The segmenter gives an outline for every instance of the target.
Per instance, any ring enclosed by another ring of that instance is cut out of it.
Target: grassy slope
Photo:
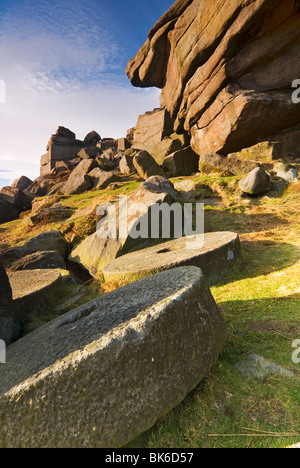
[[[206,231],[221,230],[231,230],[239,233],[243,244],[244,260],[221,284],[211,290],[224,315],[228,328],[228,341],[218,362],[204,381],[187,397],[183,403],[130,445],[134,447],[188,448],[193,447],[284,447],[300,441],[300,399],[299,384],[300,366],[294,365],[291,360],[293,340],[300,338],[300,288],[299,284],[300,268],[300,225],[299,206],[300,184],[294,185],[281,197],[273,192],[264,197],[251,200],[240,198],[236,189],[237,179],[202,176],[195,179],[198,184],[198,198],[216,193],[222,198],[223,205],[206,206]],[[22,219],[0,226],[0,249],[10,245],[17,245],[39,233],[51,229],[62,229],[68,238],[76,241],[88,235],[94,221],[93,214],[88,217],[82,215],[71,225],[59,222],[38,226],[34,228],[25,228]],[[294,371],[297,377],[293,380],[274,377],[264,382],[247,382],[235,371],[235,364],[250,353],[257,353]],[[130,193],[139,185],[135,180],[126,182],[122,188],[112,192],[105,190],[66,198],[60,197],[61,202],[76,209],[85,209],[95,202],[114,200],[119,194]],[[103,285],[93,282],[80,302],[84,302],[112,289],[115,285]]]

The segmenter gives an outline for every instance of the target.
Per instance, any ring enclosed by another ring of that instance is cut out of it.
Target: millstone
[[[172,269],[181,266],[196,266],[201,268],[210,284],[215,284],[227,273],[235,262],[241,258],[241,247],[238,235],[231,232],[215,232],[197,236],[199,243],[204,245],[200,248],[191,248],[194,244],[195,236],[186,237],[169,241],[159,245],[121,256],[105,266],[103,270],[105,281],[112,281],[129,283],[165,270]]]
[[[209,290],[205,278],[200,269],[193,267],[186,267],[167,271],[117,289],[52,321],[8,347],[7,352],[7,364],[0,367],[0,412],[1,418],[0,447],[5,448],[13,447],[24,448],[116,448],[124,445],[149,428],[160,418],[182,401],[185,397],[207,374],[216,361],[225,341],[226,330],[223,318]]]

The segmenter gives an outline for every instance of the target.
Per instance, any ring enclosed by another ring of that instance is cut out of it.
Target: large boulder
[[[217,359],[225,341],[226,331],[222,316],[210,292],[201,270],[189,266],[158,274],[109,293],[49,323],[10,346],[7,352],[7,365],[0,368],[0,410],[2,426],[0,437],[0,447],[39,448],[115,448],[123,446],[148,429],[161,417],[181,402],[190,391],[206,376]]]
[[[101,189],[105,189],[108,185],[114,182],[117,182],[119,179],[115,172],[111,171],[105,171],[98,167],[98,168],[93,169],[89,174],[93,187],[99,190]]]
[[[238,0],[178,0],[149,32],[147,41],[127,66],[127,73],[133,85],[139,87],[162,87],[162,101],[174,122],[174,130],[179,132],[190,131],[192,138],[191,143],[193,150],[199,154],[220,153],[226,155],[269,139],[280,138],[283,131],[299,132],[300,106],[293,103],[291,85],[300,74],[299,45],[299,29],[300,25],[299,2],[294,0],[256,0],[252,1]]]
[[[8,187],[3,187],[0,191],[1,196],[4,200],[13,205],[17,208],[20,212],[26,210],[30,210],[32,206],[32,202],[34,198],[31,194],[26,193],[23,191],[17,188],[10,187],[6,186]]]
[[[44,252],[39,250],[38,252],[28,255],[27,255],[16,261],[10,265],[10,271],[32,270],[49,269],[60,269],[65,270],[66,266],[63,258],[61,254],[57,251],[48,251]]]
[[[26,256],[42,251],[43,252],[49,252],[56,251],[61,254],[63,258],[66,258],[68,254],[68,244],[63,236],[60,231],[47,231],[49,232],[42,233],[28,241],[21,246],[14,247],[3,250],[0,254],[0,262],[6,266],[10,265],[14,262],[21,259]]]
[[[97,232],[83,240],[70,254],[69,259],[74,262],[79,263],[89,271],[91,275],[96,276],[101,273],[104,266],[119,256],[142,247],[151,243],[148,225],[150,226],[151,210],[154,205],[164,203],[174,203],[177,197],[177,193],[174,188],[173,184],[167,179],[158,176],[151,178],[142,184],[139,189],[130,196],[121,200],[118,206],[112,205],[109,207],[103,206],[98,213],[104,215],[105,211],[107,214],[102,220],[98,228]],[[142,225],[147,225],[147,232],[143,235],[139,236],[139,231]]]
[[[0,321],[0,339],[4,341],[8,346],[12,341],[14,329],[14,311],[11,286],[7,275],[5,270],[1,264],[0,265]]]
[[[69,195],[80,194],[84,192],[89,190],[92,186],[92,182],[91,178],[87,175],[78,175],[76,176],[72,175],[61,189],[60,191],[65,195]]]
[[[157,164],[153,157],[146,151],[142,150],[133,158],[133,164],[140,177],[146,180],[147,179],[153,176],[160,176],[165,177],[165,172],[163,168]]]
[[[189,176],[198,171],[198,165],[199,157],[190,147],[186,147],[188,148],[181,149],[168,156],[164,159],[163,166],[165,170],[170,177]]]
[[[21,176],[21,177],[15,180],[14,181],[11,186],[12,188],[16,188],[21,190],[25,190],[31,186],[33,182],[29,178],[25,176]]]

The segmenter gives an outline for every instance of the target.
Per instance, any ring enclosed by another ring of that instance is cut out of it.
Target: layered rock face
[[[162,100],[174,121],[174,129],[177,133],[190,132],[192,137],[192,149],[199,154],[218,152],[226,155],[267,140],[285,142],[287,133],[293,147],[297,146],[300,154],[300,143],[298,123],[300,116],[300,106],[292,102],[292,83],[300,74],[300,3],[293,0],[214,0],[178,0],[150,31],[148,40],[127,66],[127,73],[133,85],[139,87],[157,86],[162,89]]]

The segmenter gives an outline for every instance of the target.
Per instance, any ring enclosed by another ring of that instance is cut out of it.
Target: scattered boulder
[[[213,154],[201,154],[199,161],[199,170],[204,173],[208,174],[215,173],[219,174],[223,176],[243,175],[247,174],[255,169],[261,165],[254,161],[244,160],[240,160],[230,156],[226,157],[215,153]]]
[[[86,159],[95,158],[100,154],[100,150],[98,147],[94,146],[95,147],[87,147],[82,149],[78,154],[78,155],[80,158],[81,159]]]
[[[40,210],[37,214],[32,214],[25,219],[26,224],[30,226],[34,226],[41,223],[48,223],[63,220],[69,218],[73,214],[73,210],[70,207],[64,206],[59,203],[55,203],[50,207]]]
[[[239,362],[236,366],[236,368],[240,374],[242,374],[246,379],[251,381],[256,379],[263,380],[275,375],[279,375],[285,377],[292,378],[294,377],[294,373],[273,362],[267,360],[261,356],[251,354],[246,357],[243,361]]]
[[[117,140],[117,147],[118,151],[125,151],[130,148],[131,148],[131,143],[125,138],[121,138]]]
[[[176,190],[179,194],[183,202],[188,202],[196,193],[196,185],[194,181],[192,180],[187,179],[180,182],[175,183],[174,186]]]
[[[103,272],[106,281],[126,282],[131,282],[137,279],[149,276],[161,271],[172,269],[181,266],[196,266],[201,268],[210,284],[215,284],[221,280],[237,261],[241,260],[241,247],[238,235],[230,232],[214,232],[172,240],[158,245],[122,256],[116,259],[104,267]]]
[[[160,176],[165,177],[165,173],[163,168],[157,164],[150,154],[146,151],[140,151],[133,159],[133,163],[136,170],[140,176],[142,178],[146,180],[152,176]]]
[[[29,178],[25,176],[21,176],[21,177],[17,179],[13,182],[11,186],[12,188],[16,188],[24,191],[25,190],[29,188],[32,184],[33,183]]]
[[[2,416],[1,447],[8,447],[114,448],[123,446],[154,425],[157,420],[180,403],[186,396],[207,374],[216,361],[225,341],[226,333],[224,321],[199,268],[188,267],[176,269],[153,276],[111,292],[47,324],[13,344],[8,350],[7,365],[0,368],[0,411]]]
[[[32,205],[33,196],[28,194],[17,188],[7,187],[3,187],[0,191],[1,196],[4,200],[13,205],[19,210],[19,212],[25,211],[31,209]]]
[[[0,263],[0,299],[1,297],[0,306],[0,339],[4,341],[8,345],[12,342],[14,330],[14,311],[11,286],[7,275],[5,270]]]
[[[133,159],[131,156],[125,155],[121,158],[120,165],[119,164],[120,172],[123,174],[128,174],[136,172],[136,170],[133,163]]]
[[[84,142],[90,144],[96,144],[101,141],[101,136],[95,131],[91,131],[93,132],[88,133],[84,139]]]
[[[115,172],[109,171],[111,172],[104,171],[100,168],[94,168],[89,174],[89,176],[92,182],[94,188],[98,189],[98,190],[107,188],[108,185],[119,180],[118,177]]]
[[[298,183],[298,172],[296,168],[290,165],[283,163],[279,163],[274,166],[274,170],[278,177],[288,183],[288,184],[293,183]]]
[[[170,177],[189,176],[198,171],[198,166],[199,156],[189,147],[187,148],[181,149],[166,157],[163,163],[163,167],[167,173]]]
[[[250,195],[261,195],[267,192],[270,186],[270,178],[263,168],[256,168],[246,177],[240,181],[239,186],[243,193]]]
[[[87,191],[88,190],[92,187],[92,182],[91,178],[87,175],[82,174],[80,175],[74,176],[72,175],[61,189],[60,191],[65,195],[69,195],[80,194]]]
[[[151,241],[148,231],[146,236],[141,237],[135,233],[139,230],[140,223],[144,223],[148,225],[152,206],[158,203],[173,203],[177,198],[177,194],[172,183],[167,179],[160,177],[154,177],[140,185],[139,189],[117,206],[103,207],[98,213],[102,212],[102,217],[107,211],[107,214],[98,226],[98,231],[84,240],[70,253],[69,260],[80,264],[88,270],[92,276],[96,276],[102,272],[102,268],[117,257],[146,245],[147,246]]]
[[[3,250],[0,254],[0,262],[5,266],[9,266],[14,262],[28,255],[30,255],[40,251],[44,252],[49,251],[56,251],[60,253],[64,259],[68,254],[68,243],[60,232],[61,231],[46,231],[48,232],[42,233],[28,241],[21,246],[14,247]]]
[[[78,176],[83,176],[89,174],[94,168],[98,167],[98,165],[96,161],[92,159],[83,159],[76,167],[72,172],[70,178],[74,178]]]
[[[10,271],[34,270],[49,269],[60,269],[65,270],[66,266],[63,258],[61,254],[57,251],[48,251],[44,252],[39,250],[38,252],[25,256],[10,265]]]

